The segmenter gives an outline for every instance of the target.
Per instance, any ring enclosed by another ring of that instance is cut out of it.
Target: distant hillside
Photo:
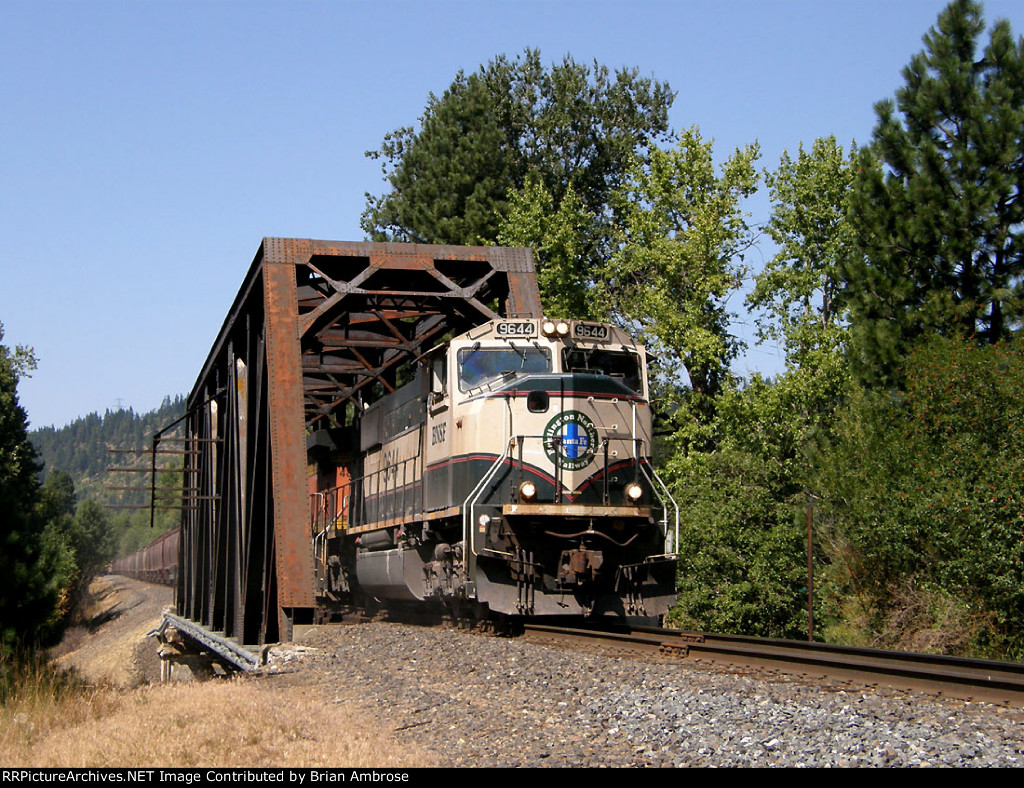
[[[123,497],[103,489],[111,482],[106,473],[107,467],[139,464],[129,455],[111,454],[108,449],[150,448],[153,434],[184,415],[185,401],[183,396],[165,397],[159,409],[138,415],[132,409],[108,410],[101,416],[95,413],[82,417],[62,428],[46,427],[32,431],[28,436],[45,464],[44,472],[49,473],[56,468],[72,476],[80,501],[88,496],[100,502],[108,503]],[[127,481],[123,476],[113,483],[124,485]]]

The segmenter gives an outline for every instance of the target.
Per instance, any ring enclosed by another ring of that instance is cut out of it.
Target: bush
[[[823,492],[818,532],[831,563],[825,588],[833,618],[841,615],[844,596],[860,599],[873,635],[891,639],[890,628],[909,629],[898,622],[916,619],[922,593],[934,609],[936,600],[954,600],[970,634],[969,643],[947,638],[945,648],[956,652],[993,653],[1016,659],[1024,658],[1024,368],[1024,353],[1014,344],[981,347],[954,339],[935,338],[915,350],[905,367],[905,390],[901,393],[859,393],[841,417],[836,442],[826,454],[815,487]]]

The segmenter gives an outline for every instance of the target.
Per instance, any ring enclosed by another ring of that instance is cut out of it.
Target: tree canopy
[[[743,258],[753,239],[741,202],[756,190],[759,176],[754,165],[760,153],[756,143],[737,150],[717,170],[712,153],[712,141],[705,141],[696,126],[683,132],[675,149],[651,151],[649,164],[638,161],[618,197],[622,218],[619,245],[604,272],[603,287],[615,318],[641,336],[653,351],[661,355],[660,370],[675,379],[684,371],[690,387],[683,416],[696,428],[686,440],[702,440],[696,434],[709,423],[713,399],[720,393],[741,345],[730,329],[729,297],[738,289],[744,272]]]
[[[780,342],[786,353],[788,367],[820,366],[815,357],[821,354],[835,355],[842,345],[844,314],[840,301],[842,286],[842,264],[848,259],[853,240],[846,215],[853,170],[851,159],[856,153],[846,156],[834,136],[815,140],[809,153],[800,145],[795,160],[785,151],[775,171],[766,171],[765,176],[773,209],[765,230],[777,246],[777,252],[756,276],[754,288],[746,304],[767,314],[757,322],[760,339]]]
[[[622,185],[637,156],[643,160],[656,143],[670,139],[667,114],[675,96],[667,84],[640,75],[635,68],[612,71],[598,63],[588,66],[569,58],[545,68],[538,50],[527,50],[514,60],[501,55],[471,74],[460,72],[441,97],[431,94],[417,130],[410,126],[388,133],[380,149],[366,154],[380,161],[390,192],[378,197],[368,195],[361,225],[371,240],[473,245],[497,243],[531,245],[538,249],[538,266],[542,281],[549,262],[560,269],[550,277],[562,285],[577,288],[557,306],[575,313],[584,308],[579,292],[588,287],[588,271],[605,262],[610,255],[611,195]],[[537,221],[537,211],[562,213],[562,220],[554,228]],[[572,227],[571,249],[565,253],[566,236],[558,234],[567,221]],[[514,202],[519,218],[508,224]]]

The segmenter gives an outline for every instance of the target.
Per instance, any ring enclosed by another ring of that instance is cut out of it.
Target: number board
[[[532,322],[502,322],[497,324],[496,333],[500,336],[534,336],[536,332],[536,325]]]
[[[606,340],[609,336],[609,327],[605,325],[582,323],[576,323],[574,327],[574,337],[581,339],[587,339]]]

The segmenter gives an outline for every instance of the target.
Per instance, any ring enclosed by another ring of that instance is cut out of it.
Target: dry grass
[[[13,701],[0,708],[0,766],[51,767],[385,767],[415,768],[439,765],[435,756],[398,745],[388,731],[339,700],[320,697],[312,688],[261,686],[251,681],[237,680],[155,686],[132,690],[84,690],[51,700]]]
[[[970,653],[971,647],[982,631],[992,627],[992,617],[967,593],[958,598],[941,590],[922,587],[911,578],[902,583],[894,595],[886,616],[883,630],[873,645],[880,647],[919,653],[964,655]]]
[[[25,754],[39,736],[55,729],[64,729],[87,724],[99,714],[109,711],[111,694],[87,687],[71,672],[53,668],[42,657],[19,654],[0,658],[0,762],[0,766],[20,765],[25,762]]]
[[[844,599],[834,622],[824,625],[825,642],[841,645],[858,646],[917,653],[1001,658],[997,655],[978,653],[978,644],[994,629],[993,616],[967,593],[955,597],[941,590],[928,588],[909,578],[900,584],[882,606],[878,600],[851,594]]]
[[[40,658],[21,657],[18,661],[0,659],[0,767],[296,767],[413,768],[439,765],[436,756],[397,743],[388,728],[359,707],[358,697],[334,697],[334,690],[292,684],[284,687],[275,676],[136,687],[141,680],[159,675],[155,644],[144,635],[157,624],[171,591],[121,578],[100,578],[93,586],[93,604],[85,627],[70,636],[50,665]]]

